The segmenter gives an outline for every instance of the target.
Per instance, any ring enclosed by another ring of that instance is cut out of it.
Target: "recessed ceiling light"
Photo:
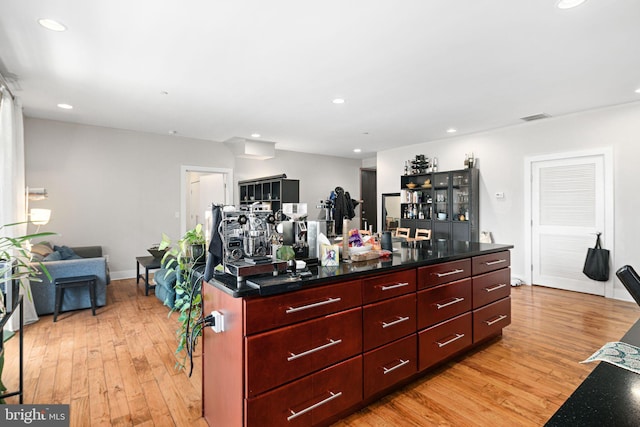
[[[251,134],[251,137],[256,138],[260,138],[261,136],[262,135],[258,133],[255,133]]]
[[[68,110],[73,109],[73,106],[69,104],[61,103],[56,105],[62,109],[66,109]]]
[[[345,100],[341,98],[336,98],[331,101],[335,104],[344,104],[345,102]]]
[[[639,93],[640,95],[640,88],[639,88],[635,90],[635,93]]]
[[[576,7],[584,3],[587,0],[558,0],[556,3],[556,7],[560,9],[568,9]]]
[[[457,129],[453,128],[450,128],[445,132],[449,133],[453,133],[457,132]]]
[[[356,148],[352,150],[354,151],[352,152],[359,153],[362,151],[360,148]]]
[[[160,91],[160,94],[163,95],[168,95],[168,92],[166,91]]]
[[[177,133],[177,131],[175,130],[170,130],[168,133],[172,135],[176,135]]]
[[[67,27],[62,24],[54,20],[50,19],[46,19],[42,18],[44,19],[39,19],[38,22],[41,26],[52,31],[61,32],[66,31]]]

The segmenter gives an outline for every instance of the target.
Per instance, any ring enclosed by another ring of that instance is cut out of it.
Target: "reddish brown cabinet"
[[[397,339],[416,332],[416,296],[413,292],[412,294],[407,295],[364,306],[363,311],[363,343],[365,351],[369,350]]]
[[[448,262],[418,268],[418,289],[422,289],[453,281],[472,276],[471,275],[471,259],[465,259],[461,260]]]
[[[273,296],[248,296],[234,297],[221,288],[222,283],[204,284],[202,292],[205,314],[216,310],[224,315],[224,332],[214,333],[208,327],[203,332],[203,401],[205,418],[210,425],[249,426],[326,426],[370,403],[389,391],[418,377],[427,370],[467,350],[473,345],[499,335],[511,320],[509,250],[502,251],[432,264],[388,270],[382,266],[381,271],[352,275],[349,270],[342,276],[309,285],[304,289]]]

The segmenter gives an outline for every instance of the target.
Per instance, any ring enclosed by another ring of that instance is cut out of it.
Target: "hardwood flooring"
[[[605,299],[601,297],[540,287],[524,286],[512,289],[512,324],[504,330],[503,336],[465,356],[444,365],[417,381],[336,423],[335,427],[368,426],[385,427],[408,426],[542,426],[596,365],[579,363],[608,341],[618,340],[640,316],[640,308],[634,303]],[[153,295],[145,296],[143,288],[132,279],[115,281],[108,287],[108,305],[99,309],[95,317],[87,310],[62,313],[54,324],[51,316],[42,316],[39,322],[26,326],[24,335],[25,403],[70,403],[71,426],[207,426],[201,415],[201,358],[197,356],[193,375],[190,379],[185,372],[175,370],[175,332],[177,325],[175,313],[168,319],[168,310]],[[17,356],[18,340],[14,337],[6,343],[6,362],[3,380],[10,390],[17,385]],[[7,403],[17,403],[17,398],[8,398]]]

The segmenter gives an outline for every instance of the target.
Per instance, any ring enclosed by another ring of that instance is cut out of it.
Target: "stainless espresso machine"
[[[286,271],[286,261],[272,261],[271,254],[272,241],[275,231],[275,217],[270,209],[265,209],[261,204],[256,203],[247,210],[223,210],[219,230],[223,245],[223,263],[225,272],[237,277],[240,282],[244,277],[276,272]]]

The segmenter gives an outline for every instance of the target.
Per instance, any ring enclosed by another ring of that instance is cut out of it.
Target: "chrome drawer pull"
[[[308,412],[321,406],[341,396],[342,392],[335,393],[330,391],[331,396],[302,410],[300,412],[296,412],[290,409],[292,415],[286,418],[289,421]]]
[[[487,292],[492,292],[499,289],[503,288],[507,286],[506,284],[497,284],[499,285],[492,287],[494,288],[485,288],[483,289]]]
[[[385,374],[385,375],[407,364],[411,362],[408,360],[404,360],[400,359],[400,363],[390,368],[383,367],[384,372],[382,373]]]
[[[330,347],[341,343],[342,341],[341,339],[337,340],[330,339],[330,342],[321,346],[314,348],[298,354],[290,353],[292,355],[287,358],[288,361],[292,361],[299,358],[316,352]]]
[[[286,311],[285,313],[288,314],[313,308],[341,301],[341,298],[329,298],[328,300],[322,301],[315,303],[303,306],[297,307],[289,307]]]
[[[456,297],[451,301],[447,303],[443,304],[436,304],[438,310],[454,304],[464,301],[464,298],[458,297]]]
[[[485,265],[489,266],[506,262],[508,261],[505,259],[500,259],[498,260],[485,262]]]
[[[443,343],[441,343],[436,341],[436,342],[440,348],[452,343],[464,337],[466,335],[462,334],[455,334],[457,335],[453,338]]]
[[[383,291],[389,290],[406,286],[410,285],[409,284],[408,282],[401,282],[403,283],[399,283],[392,285],[386,286],[382,286],[381,289]]]
[[[490,321],[486,321],[484,322],[488,325],[486,326],[490,326],[507,318],[507,315],[500,315],[499,317],[494,320]]]
[[[464,270],[462,269],[457,269],[444,273],[434,273],[439,277],[443,277],[447,276],[464,272]]]
[[[383,322],[382,323],[382,328],[386,328],[400,323],[410,319],[410,317],[399,317],[398,319],[389,323]]]

